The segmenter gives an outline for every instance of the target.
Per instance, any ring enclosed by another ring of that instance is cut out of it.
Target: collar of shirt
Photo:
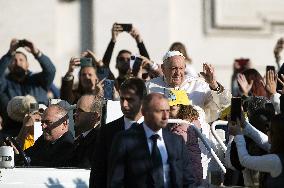
[[[147,139],[151,139],[149,138],[154,134],[158,134],[160,136],[159,139],[159,140],[163,140],[162,129],[158,130],[160,131],[155,132],[146,125],[144,121],[143,126]]]
[[[142,116],[137,122],[133,120],[127,119],[129,118],[124,117],[124,124],[125,130],[129,129],[133,123],[138,123],[139,124],[143,122],[144,120],[144,116]]]

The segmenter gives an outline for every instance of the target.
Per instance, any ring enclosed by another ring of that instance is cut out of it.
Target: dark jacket
[[[20,96],[31,95],[35,97],[38,103],[48,104],[47,92],[53,81],[55,74],[56,69],[51,61],[48,57],[43,54],[37,59],[40,64],[42,71],[38,73],[32,74],[30,71],[23,82],[19,82],[13,79],[10,73],[5,76],[5,72],[8,66],[12,61],[12,56],[7,52],[0,60],[0,113],[4,120],[4,131],[9,130],[9,127],[5,127],[6,122],[8,117],[7,112],[7,107],[8,103],[12,98],[16,96]]]
[[[84,138],[83,135],[81,135],[74,141],[75,149],[72,155],[72,157],[70,161],[70,165],[67,166],[69,166],[81,168],[91,168],[91,163],[93,159],[92,159],[95,148],[95,144],[100,125],[99,127],[93,128]]]
[[[25,150],[26,155],[31,158],[31,166],[35,166],[54,167],[68,167],[67,162],[71,155],[74,149],[74,144],[73,146],[74,139],[71,132],[67,131],[69,132],[64,133],[60,138],[53,143],[47,142],[44,139],[43,135],[40,137],[38,139],[33,146]]]
[[[194,170],[194,175],[196,179],[198,185],[202,183],[203,175],[203,169],[201,161],[201,151],[199,147],[198,140],[198,136],[194,129],[193,130],[192,126],[189,126],[188,131],[188,136],[186,144],[187,149],[188,149],[191,161],[192,167]]]
[[[4,74],[8,66],[12,61],[12,56],[8,53],[0,59],[0,92],[6,96],[8,100],[6,103],[7,104],[9,100],[16,96],[20,96],[31,95],[35,97],[38,103],[48,104],[47,92],[51,85],[53,81],[55,74],[56,69],[51,61],[48,57],[43,54],[37,59],[40,64],[42,71],[38,73],[33,74],[29,72],[24,81],[20,83],[16,81],[11,77],[10,73],[7,75]],[[3,100],[2,98],[0,100]]]
[[[107,170],[109,154],[111,147],[113,139],[117,133],[118,133],[124,130],[124,118],[122,115],[122,117],[107,124],[101,126],[97,139],[93,158],[93,162],[90,175],[89,187],[92,188],[106,188],[107,184]]]
[[[118,134],[113,141],[113,144],[111,148],[109,160],[110,162],[108,169],[108,187],[113,188],[113,187],[136,188],[146,188],[155,187],[155,181],[151,172],[153,167],[151,162],[151,158],[148,146],[146,135],[142,124],[137,126],[134,126],[129,129]],[[168,160],[170,171],[170,185],[175,188],[192,187],[194,186],[195,180],[193,173],[188,151],[187,151],[184,140],[179,136],[166,130],[163,130],[163,137],[168,155]]]

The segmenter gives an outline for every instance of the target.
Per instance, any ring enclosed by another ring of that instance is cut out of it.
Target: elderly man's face
[[[50,107],[46,109],[42,117],[42,121],[41,119],[42,125],[41,123],[44,138],[46,141],[50,141],[51,142],[55,141],[59,138],[66,132],[68,131],[68,129],[67,120],[62,123],[58,123],[60,119],[61,121],[62,115],[59,115],[57,109],[55,108]]]
[[[185,78],[185,61],[183,57],[179,56],[174,56],[167,59],[166,62],[163,63],[162,68],[164,74],[167,82],[171,87],[175,87],[180,86],[183,82]]]

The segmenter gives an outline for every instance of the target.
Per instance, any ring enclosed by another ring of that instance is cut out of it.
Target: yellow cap
[[[171,106],[180,105],[178,104],[185,105],[190,105],[191,103],[191,101],[189,99],[185,90],[172,90],[174,89],[170,90],[168,98],[169,102],[169,105]]]

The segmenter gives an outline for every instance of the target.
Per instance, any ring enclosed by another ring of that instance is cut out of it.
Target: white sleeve
[[[271,101],[274,107],[276,114],[279,114],[280,112],[280,98],[281,94],[277,93],[275,94],[270,97],[270,101]]]
[[[245,122],[244,134],[253,139],[254,142],[260,147],[266,151],[269,151],[271,146],[269,142],[268,141],[268,136],[260,131],[254,127],[247,121],[245,121],[246,123]]]
[[[219,114],[222,110],[223,109],[229,105],[231,101],[231,92],[224,88],[224,91],[220,93],[217,93],[217,92],[210,89],[208,85],[208,89],[206,91],[205,102],[204,106],[204,110],[206,113],[207,117],[206,118],[207,122],[212,122],[216,120],[219,116]]]
[[[234,138],[237,147],[239,160],[242,165],[243,166],[249,169],[255,170],[257,171],[266,172],[270,173],[272,177],[276,177],[280,175],[282,170],[282,166],[280,158],[275,154],[269,154],[261,156],[250,156],[247,151],[246,147],[246,143],[244,138],[243,135],[238,135]]]

